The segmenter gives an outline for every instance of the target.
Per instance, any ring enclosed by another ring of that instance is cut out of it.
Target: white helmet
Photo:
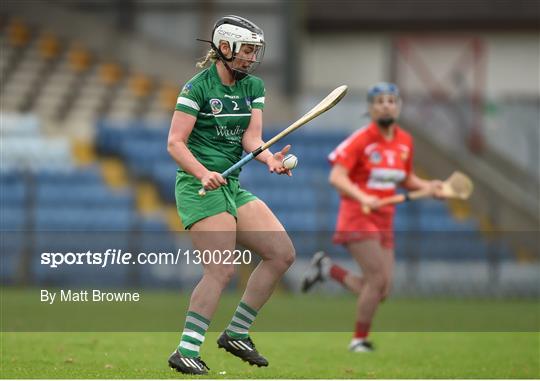
[[[255,45],[255,56],[253,62],[247,70],[236,68],[231,70],[237,72],[235,76],[238,79],[254,71],[257,66],[262,62],[265,48],[264,35],[262,29],[247,19],[234,15],[230,15],[222,18],[215,23],[212,35],[212,47],[217,53],[220,59],[225,62],[232,62],[240,50],[243,44]],[[220,41],[227,41],[233,53],[232,57],[228,58],[223,55],[219,48]]]

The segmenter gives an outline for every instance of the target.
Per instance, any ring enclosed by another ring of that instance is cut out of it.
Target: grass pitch
[[[256,333],[253,337],[260,351],[269,358],[270,364],[268,368],[252,367],[222,350],[218,349],[215,343],[218,333],[209,333],[201,354],[211,369],[209,378],[391,378],[539,378],[539,336],[534,333],[375,333],[372,338],[378,347],[377,352],[368,354],[347,352],[346,347],[351,335],[347,333]],[[6,333],[2,334],[2,378],[95,378],[104,379],[127,378],[187,378],[167,368],[167,359],[178,341],[179,333]]]
[[[226,325],[239,298],[237,294],[224,295],[218,314],[211,324],[201,355],[210,368],[209,378],[288,378],[391,378],[540,378],[540,346],[538,301],[484,300],[480,301],[391,299],[381,306],[371,337],[377,348],[375,353],[348,353],[347,348],[354,319],[354,301],[352,297],[312,295],[300,296],[277,293],[260,313],[254,327],[253,338],[258,348],[271,362],[268,368],[253,368],[217,347],[215,342],[220,330]],[[138,379],[190,378],[168,369],[167,358],[179,342],[180,332],[158,332],[181,329],[188,297],[166,292],[145,293],[146,303],[115,309],[100,308],[91,304],[69,304],[45,307],[39,300],[39,290],[4,289],[2,293],[0,374],[1,378]],[[83,327],[118,327],[125,321],[125,330],[137,327],[146,327],[157,332],[50,332],[52,328],[65,331]],[[395,321],[403,321],[401,332],[391,331]],[[92,326],[91,322],[98,318],[110,323]],[[499,332],[483,332],[493,328]],[[439,332],[427,332],[431,327]],[[328,332],[333,325],[336,332]],[[286,315],[295,305],[296,310]]]

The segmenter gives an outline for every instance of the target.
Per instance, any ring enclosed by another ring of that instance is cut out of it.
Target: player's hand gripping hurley
[[[458,171],[456,171],[451,174],[449,178],[442,183],[442,189],[440,195],[444,198],[467,200],[473,192],[474,186],[472,180],[466,175]],[[378,204],[378,208],[386,205],[397,204],[412,200],[422,199],[433,195],[431,190],[427,189],[412,191],[405,194],[399,194],[381,199]],[[366,214],[370,212],[369,207],[365,206],[363,209]]]
[[[347,85],[342,85],[334,90],[318,104],[295,122],[258,148],[246,155],[244,157],[221,174],[224,178],[228,177],[231,173],[240,168],[253,159],[262,152],[270,147],[277,142],[303,125],[335,106],[345,95],[347,91]],[[207,192],[203,187],[198,192],[200,196],[204,196]]]

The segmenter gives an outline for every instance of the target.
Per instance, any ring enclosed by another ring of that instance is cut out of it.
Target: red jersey
[[[373,122],[354,133],[339,145],[328,157],[332,165],[337,163],[347,168],[350,180],[366,193],[382,198],[394,195],[396,188],[412,171],[413,149],[413,140],[410,134],[396,126],[394,130],[393,140],[386,140],[377,127],[376,123]],[[360,207],[358,202],[342,195],[342,204],[354,204],[354,207]],[[394,207],[390,205],[378,209],[379,213],[393,212]]]

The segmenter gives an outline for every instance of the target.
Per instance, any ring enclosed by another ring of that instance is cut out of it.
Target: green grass
[[[75,332],[101,332],[105,331],[120,332],[174,332],[180,328],[189,300],[189,295],[172,292],[137,290],[142,295],[139,303],[100,303],[94,302],[41,304],[39,289],[3,289],[1,291],[1,331],[24,332],[68,331]],[[540,329],[540,307],[538,300],[530,299],[516,300],[420,298],[391,298],[380,306],[373,329],[382,332],[536,332]],[[355,298],[350,294],[334,295],[300,295],[278,292],[268,302],[257,319],[255,329],[264,332],[286,331],[293,332],[349,332],[353,323],[356,303]],[[240,294],[226,293],[222,298],[219,309],[212,320],[210,330],[220,331],[227,324],[240,298]]]
[[[219,349],[215,343],[218,332],[227,324],[239,298],[237,294],[224,295],[202,351],[203,358],[211,368],[210,378],[536,378],[540,378],[539,304],[537,300],[391,299],[380,306],[371,337],[378,350],[371,354],[353,354],[346,350],[354,320],[354,299],[349,296],[296,295],[276,293],[260,313],[254,326],[253,337],[259,349],[270,361],[270,368],[253,368]],[[0,376],[4,378],[179,378],[184,377],[168,369],[166,360],[178,342],[188,298],[178,293],[141,291],[142,302],[133,304],[68,303],[48,305],[39,302],[39,289],[3,289],[1,293]]]
[[[211,368],[209,377],[214,378],[540,378],[538,333],[375,333],[372,338],[378,346],[378,351],[371,354],[355,354],[345,351],[350,335],[345,333],[255,333],[254,338],[259,348],[270,359],[270,368],[251,367],[215,346],[216,333],[209,333],[201,355]],[[167,368],[166,359],[178,340],[178,333],[2,333],[2,378],[99,378],[103,379],[120,378],[177,378],[184,377]]]

